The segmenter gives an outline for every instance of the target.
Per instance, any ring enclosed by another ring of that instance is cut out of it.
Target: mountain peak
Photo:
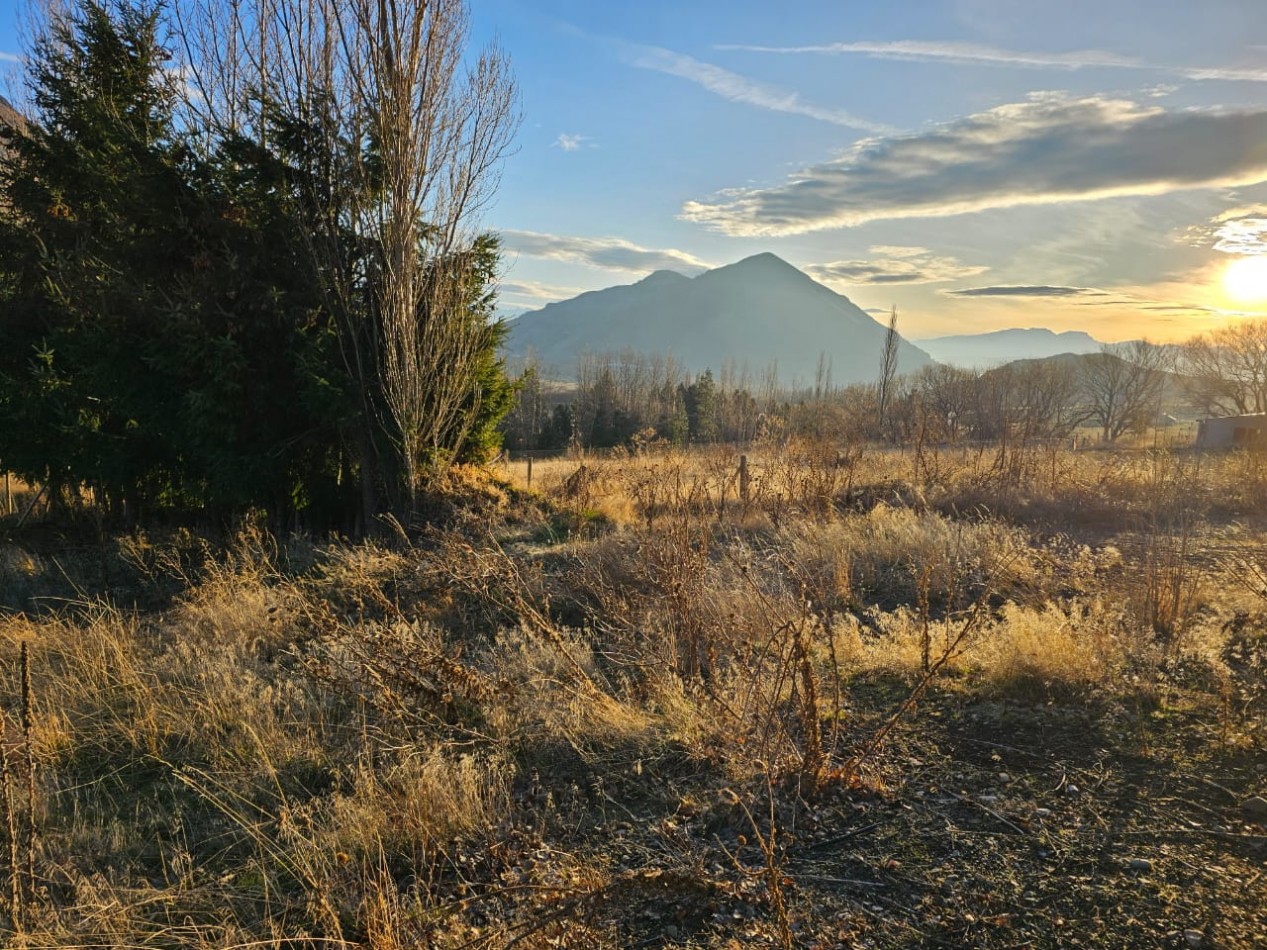
[[[542,365],[555,367],[569,377],[581,353],[615,353],[630,350],[647,354],[671,354],[677,365],[695,373],[711,367],[715,373],[726,362],[757,372],[772,367],[787,384],[809,384],[824,358],[837,384],[873,380],[887,330],[855,305],[772,253],[760,253],[692,278],[670,271],[656,271],[634,284],[590,292],[518,318],[507,340],[509,353],[535,352]],[[930,362],[927,354],[903,340],[900,345],[902,371],[913,371]]]
[[[764,270],[774,270],[793,271],[799,274],[799,270],[789,263],[771,252],[762,252],[743,259],[723,269]]]
[[[638,282],[638,284],[645,285],[663,284],[666,285],[690,279],[677,272],[665,269],[660,269],[654,271]]]

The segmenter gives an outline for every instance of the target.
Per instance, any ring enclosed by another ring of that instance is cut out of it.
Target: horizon
[[[1067,6],[980,0],[923,3],[914,26],[908,9],[839,9],[817,2],[775,12],[766,5],[701,3],[684,10],[656,1],[630,13],[575,3],[496,0],[477,9],[479,22],[500,30],[523,87],[525,121],[489,223],[503,232],[507,256],[502,305],[520,311],[637,279],[659,268],[691,274],[769,250],[870,312],[898,306],[904,334],[912,339],[1031,326],[1082,331],[1109,342],[1142,337],[1174,342],[1245,315],[1267,316],[1267,301],[1233,299],[1223,283],[1227,265],[1267,251],[1267,52],[1251,44],[1267,33],[1267,11],[1252,1],[1200,5],[1113,2]],[[901,175],[903,162],[920,169],[914,178]]]
[[[763,252],[775,254],[871,313],[897,307],[909,340],[1030,327],[1082,331],[1107,342],[1143,337],[1172,343],[1243,317],[1267,317],[1267,45],[1267,11],[1258,0],[1228,0],[1202,5],[1116,0],[1062,6],[1010,0],[928,0],[913,19],[908,8],[843,9],[817,1],[775,11],[764,4],[701,2],[687,8],[654,0],[634,10],[562,0],[487,0],[472,9],[471,36],[479,43],[494,37],[510,55],[521,91],[523,124],[483,223],[503,236],[502,312],[515,314],[669,269],[689,276]],[[19,4],[0,3],[0,59],[20,69]]]

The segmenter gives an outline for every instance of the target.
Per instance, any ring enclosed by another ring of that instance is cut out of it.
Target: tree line
[[[424,491],[453,461],[484,458],[500,442],[499,423],[512,404],[512,387],[497,352],[505,330],[493,318],[499,250],[495,236],[480,232],[477,220],[516,125],[516,93],[500,50],[469,51],[462,0],[347,0],[335,5],[312,0],[179,0],[171,5],[125,0],[78,0],[39,23],[27,60],[23,109],[0,136],[0,466],[46,488],[56,504],[91,494],[107,516],[134,523],[161,509],[206,511],[214,515],[264,507],[281,522],[363,532],[385,511],[407,519]]]
[[[821,362],[813,385],[793,389],[779,384],[777,367],[769,367],[757,378],[726,363],[716,377],[710,370],[693,375],[669,358],[632,352],[584,355],[580,360],[574,385],[550,385],[535,366],[525,368],[504,426],[509,448],[635,447],[657,441],[679,445],[716,442],[738,443],[792,437],[907,442],[922,439],[950,442],[964,440],[1026,442],[1069,437],[1076,429],[1091,428],[1105,444],[1154,426],[1165,411],[1181,405],[1204,416],[1267,412],[1267,320],[1246,320],[1197,336],[1181,345],[1161,345],[1142,340],[1106,345],[1097,353],[1042,360],[1022,360],[982,371],[937,364],[900,376],[894,355],[892,320],[883,353],[878,353],[876,383],[833,386],[829,366]]]

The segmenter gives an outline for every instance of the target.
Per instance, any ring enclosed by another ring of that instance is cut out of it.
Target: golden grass
[[[603,853],[582,854],[578,836],[626,819],[642,795],[671,811],[789,786],[807,796],[856,768],[868,738],[854,723],[853,684],[879,674],[923,690],[934,684],[1016,702],[1087,702],[1165,688],[1176,660],[1201,663],[1212,682],[1250,697],[1227,709],[1257,717],[1250,682],[1225,655],[1237,614],[1263,610],[1253,584],[1233,586],[1229,536],[1243,555],[1262,539],[1243,528],[1212,529],[1209,516],[1256,502],[1267,480],[1246,458],[965,448],[932,453],[797,446],[748,456],[748,496],[740,491],[735,451],[534,462],[532,505],[523,501],[525,465],[510,465],[511,489],[487,488],[485,515],[412,544],[281,544],[253,528],[218,550],[184,533],[159,541],[140,536],[114,541],[109,570],[140,588],[172,586],[177,596],[134,610],[89,593],[51,607],[37,595],[60,576],[86,592],[106,555],[52,561],[12,543],[0,549],[0,581],[18,585],[0,619],[0,696],[13,721],[22,643],[30,652],[38,887],[18,920],[0,921],[28,944],[279,946],[320,939],[333,946],[510,945],[526,920],[628,879]],[[616,945],[579,914],[559,918],[558,945]],[[1051,528],[1061,513],[1080,541]]]

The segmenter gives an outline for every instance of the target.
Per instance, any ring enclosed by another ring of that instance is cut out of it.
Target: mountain
[[[601,353],[631,349],[650,354],[670,354],[689,371],[719,370],[725,360],[759,373],[775,362],[781,382],[792,385],[813,383],[821,354],[830,367],[833,384],[872,382],[878,378],[886,328],[847,299],[771,253],[764,253],[689,278],[671,271],[657,271],[637,283],[586,293],[523,315],[511,322],[506,350],[513,355],[533,354],[544,368],[570,377],[578,356],[586,352]],[[913,372],[932,362],[926,352],[901,339],[898,354],[899,373]]]
[[[1099,352],[1101,343],[1083,331],[1070,331],[1059,333],[1043,328],[1019,328],[976,334],[945,336],[917,341],[937,361],[965,368],[986,368],[1021,359],[1041,359],[1068,353],[1079,354]]]

